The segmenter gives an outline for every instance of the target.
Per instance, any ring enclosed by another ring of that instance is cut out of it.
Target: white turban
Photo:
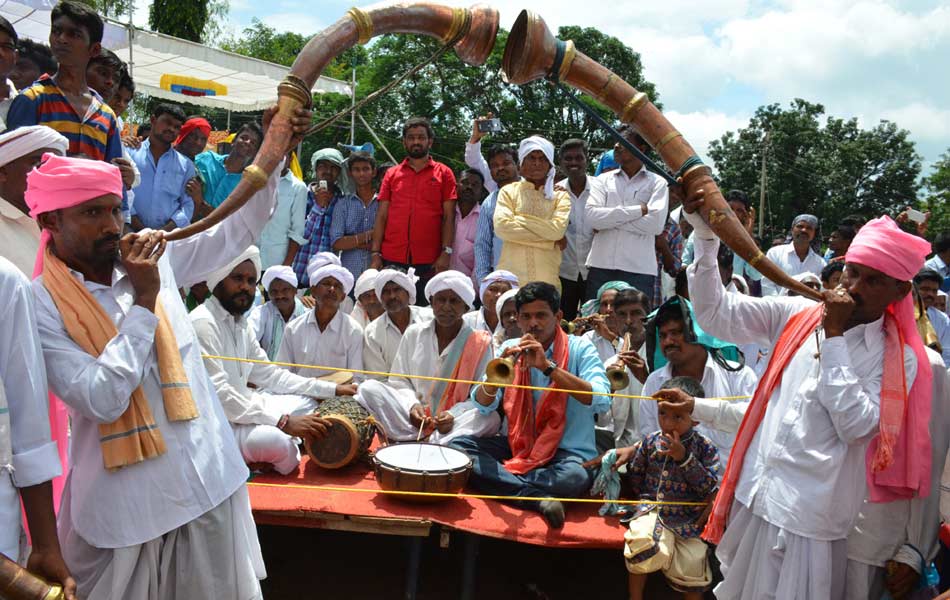
[[[209,290],[213,291],[217,285],[219,283],[229,276],[229,275],[237,266],[249,259],[253,264],[257,275],[261,273],[260,253],[257,247],[253,245],[250,246],[242,253],[220,268],[212,272],[205,280]]]
[[[390,282],[394,282],[408,292],[410,300],[410,304],[415,304],[416,300],[416,289],[415,285],[419,278],[415,274],[415,269],[410,267],[406,273],[393,269],[384,269],[379,272],[374,283],[375,290],[378,298],[382,301],[382,291],[386,284]]]
[[[307,272],[311,287],[315,286],[328,277],[332,277],[341,283],[344,289],[344,294],[348,294],[353,287],[354,283],[353,275],[346,269],[342,266],[338,256],[330,252],[320,252],[313,256],[310,260],[307,266]]]
[[[502,329],[501,317],[503,306],[510,300],[514,300],[515,297],[520,288],[514,286],[512,289],[507,291],[500,296],[496,304],[496,312],[498,319],[498,326],[495,330]]]
[[[475,298],[475,291],[471,281],[471,277],[455,270],[448,270],[437,274],[431,278],[425,287],[425,296],[431,302],[432,297],[437,293],[442,291],[449,290],[454,291],[470,308],[473,306]]]
[[[369,291],[375,291],[375,282],[379,273],[379,271],[375,269],[366,269],[356,281],[354,294],[358,302],[360,296]],[[378,292],[376,297],[379,297]]]
[[[496,270],[487,275],[480,280],[479,295],[479,299],[483,300],[485,292],[490,285],[495,282],[504,281],[511,283],[512,287],[517,288],[519,284],[519,280],[517,276],[509,271],[505,270]]]
[[[814,283],[821,286],[821,281],[819,277],[813,273],[809,272],[805,272],[792,276],[792,278],[802,283]],[[780,295],[785,296],[789,295],[790,290],[786,288],[781,291]]]
[[[265,290],[269,290],[271,283],[276,279],[282,280],[296,289],[299,283],[295,273],[291,267],[282,265],[275,265],[268,268],[264,273],[262,279],[262,283]]]
[[[519,163],[519,168],[527,155],[533,151],[538,150],[542,151],[549,162],[550,166],[544,188],[544,196],[549,199],[552,199],[554,195],[554,180],[556,171],[554,160],[554,147],[552,143],[543,137],[537,136],[531,136],[521,141],[518,151]]]
[[[62,135],[49,127],[41,125],[19,127],[0,136],[0,167],[37,150],[46,149],[54,150],[58,155],[65,155],[68,147],[68,140]]]

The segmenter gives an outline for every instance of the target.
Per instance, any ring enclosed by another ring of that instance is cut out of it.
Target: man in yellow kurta
[[[521,282],[544,281],[560,289],[559,272],[563,250],[566,245],[565,234],[570,214],[571,202],[568,192],[554,190],[554,148],[551,142],[539,136],[532,136],[522,141],[518,151],[522,180],[505,186],[499,192],[493,220],[496,236],[504,242],[497,268],[512,271]]]

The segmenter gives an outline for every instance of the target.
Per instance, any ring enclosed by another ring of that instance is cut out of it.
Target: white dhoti
[[[91,546],[73,530],[68,501],[63,502],[59,520],[59,534],[65,561],[77,583],[79,597],[97,600],[205,600],[211,598],[224,598],[236,600],[255,600],[263,597],[259,582],[266,574],[246,486],[242,484],[234,494],[218,506],[188,523],[157,538],[135,546],[103,549]]]
[[[848,558],[846,570],[846,588],[844,597],[848,600],[880,600],[885,592],[885,568],[863,563]]]
[[[732,506],[730,519],[716,552],[725,579],[713,590],[717,600],[840,600],[844,598],[845,577],[847,558],[847,540],[824,541],[805,538],[782,529],[753,514],[751,510],[736,500]]]
[[[395,388],[376,380],[368,380],[361,384],[355,398],[381,425],[386,435],[390,440],[399,442],[416,441],[419,433],[419,426],[411,424],[409,415],[411,407],[421,403],[412,390]],[[453,428],[446,434],[435,431],[425,440],[432,443],[445,445],[453,439],[462,436],[488,437],[497,434],[500,427],[500,417],[496,410],[483,415],[471,399],[457,404],[447,411],[454,417]]]
[[[231,424],[241,453],[246,463],[263,463],[272,464],[278,473],[285,475],[293,471],[300,462],[299,441],[271,425],[257,425]],[[283,413],[295,416],[310,414],[319,406],[313,398],[295,395],[269,395],[266,402],[266,408],[269,414],[278,420]]]

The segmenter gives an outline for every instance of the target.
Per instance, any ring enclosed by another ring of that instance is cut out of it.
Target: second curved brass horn
[[[695,151],[651,102],[645,93],[638,91],[614,73],[576,49],[572,41],[562,42],[554,37],[541,17],[527,10],[520,13],[509,35],[502,62],[504,74],[510,83],[523,84],[545,77],[561,81],[584,92],[614,112],[622,122],[630,124],[655,148],[671,171],[681,177],[688,196],[702,188],[704,192],[704,204],[700,210],[702,217],[719,237],[737,254],[775,283],[810,298],[821,300],[820,293],[793,279],[765,256],[731,210],[711,176],[709,168],[702,164]]]
[[[626,367],[621,361],[612,365],[606,369],[606,374],[611,386],[611,391],[615,392],[627,388],[630,382]],[[629,351],[632,344],[632,334],[628,331],[624,336],[620,351],[621,353]]]
[[[506,384],[512,384],[515,378],[515,370],[517,362],[521,355],[521,351],[516,354],[508,357],[492,359],[486,366],[486,377],[487,383],[495,385]]]
[[[401,2],[368,9],[351,8],[344,17],[312,38],[297,57],[286,79],[278,87],[278,112],[273,119],[253,164],[246,168],[240,182],[222,204],[204,219],[167,234],[166,240],[179,240],[208,229],[239,209],[261,188],[284,158],[293,135],[292,120],[297,108],[312,106],[311,89],[328,63],[339,54],[358,43],[363,44],[375,36],[388,33],[413,33],[437,38],[446,43],[454,42],[455,53],[466,63],[476,66],[483,64],[493,48],[498,28],[498,10],[485,5],[476,5],[469,8],[455,8],[431,2]]]

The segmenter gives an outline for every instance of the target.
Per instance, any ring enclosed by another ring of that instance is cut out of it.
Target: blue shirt
[[[945,365],[950,365],[950,316],[936,308],[934,306],[927,308],[927,315],[933,327],[939,341],[941,345],[942,355]]]
[[[586,338],[570,335],[568,339],[568,360],[567,371],[574,375],[591,383],[594,393],[591,404],[585,405],[569,394],[566,405],[566,420],[564,432],[558,448],[584,461],[591,460],[598,455],[595,442],[595,414],[603,414],[610,410],[612,397],[598,395],[609,393],[610,387],[607,380],[604,366],[595,347]],[[552,381],[540,371],[534,368],[530,369],[530,385],[540,387],[549,387]],[[495,401],[487,407],[475,401],[476,406],[483,415],[497,410],[503,396],[504,388],[498,390]],[[517,343],[519,339],[507,340],[497,351],[499,355],[504,349]],[[542,391],[531,391],[536,410],[542,394]],[[546,352],[547,359],[552,359],[553,343]],[[507,419],[502,428],[501,435],[507,435]],[[471,398],[474,400],[478,386],[474,386]]]
[[[134,188],[135,198],[131,210],[131,214],[139,217],[146,227],[161,230],[171,219],[177,227],[184,227],[191,222],[194,210],[194,202],[185,190],[186,183],[196,175],[195,166],[189,159],[170,147],[160,157],[156,165],[150,150],[150,140],[146,140],[138,149],[130,149],[129,153],[131,160],[138,166],[141,176],[140,186]]]
[[[368,205],[364,205],[363,200],[353,193],[343,196],[336,201],[333,211],[329,235],[331,248],[341,237],[362,233],[373,229],[375,222],[378,205],[375,195]],[[368,268],[371,256],[370,250],[361,248],[340,251],[340,258],[342,266],[352,274],[355,281]]]
[[[498,190],[496,188],[483,202],[481,206],[476,230],[475,253],[475,278],[478,282],[494,270],[500,258],[502,249],[502,240],[495,235],[493,222],[493,218],[497,201]]]
[[[938,272],[944,279],[940,289],[945,292],[950,291],[950,267],[936,254],[925,262],[925,266]]]
[[[224,162],[228,155],[220,155],[212,151],[206,151],[197,155],[195,159],[195,165],[202,178],[204,197],[206,203],[213,207],[219,206],[227,197],[240,181],[242,173],[230,173],[225,169]]]

